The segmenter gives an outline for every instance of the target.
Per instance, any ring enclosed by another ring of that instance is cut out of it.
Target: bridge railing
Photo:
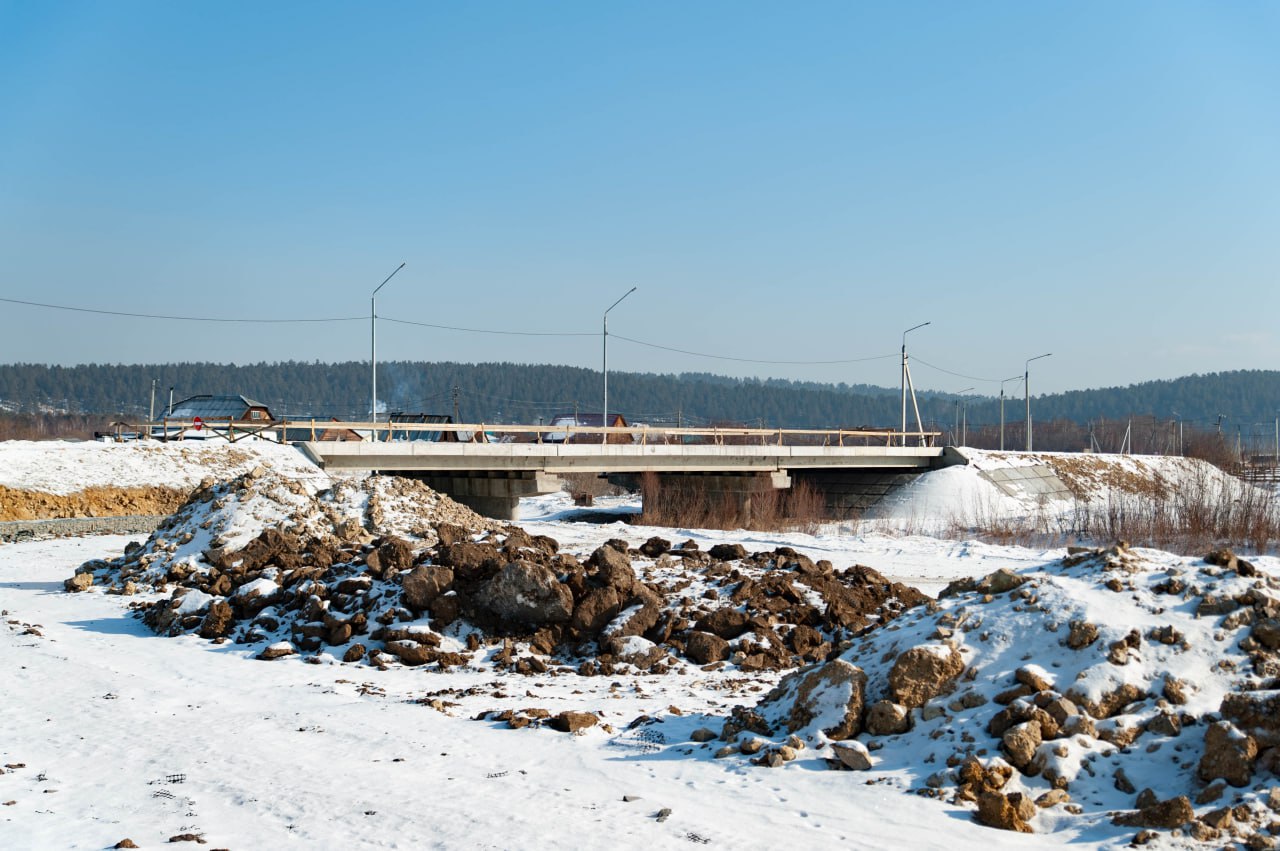
[[[131,433],[149,435],[160,440],[223,439],[233,443],[248,438],[263,438],[283,442],[316,441],[363,441],[386,442],[417,440],[421,441],[636,445],[764,445],[819,446],[934,446],[942,433],[937,431],[898,431],[894,429],[825,429],[714,427],[685,428],[641,425],[627,426],[543,425],[475,423],[417,423],[320,420],[316,419],[260,421],[223,419],[202,421],[167,419],[133,425]]]

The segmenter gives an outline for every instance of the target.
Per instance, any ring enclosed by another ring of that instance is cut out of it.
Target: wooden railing
[[[258,436],[278,441],[323,440],[326,435],[351,435],[350,440],[385,442],[412,439],[415,433],[455,434],[457,442],[506,442],[632,445],[714,445],[891,446],[935,446],[941,431],[899,431],[892,429],[816,429],[725,427],[681,428],[642,425],[632,426],[537,425],[480,423],[466,424],[361,422],[357,421],[299,420],[247,421],[226,419],[182,420],[165,418],[159,421],[134,425],[136,431],[164,441],[198,438],[220,438],[233,442]]]

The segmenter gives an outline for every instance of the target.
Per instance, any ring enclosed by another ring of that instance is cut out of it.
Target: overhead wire
[[[136,318],[155,319],[178,321],[227,323],[272,323],[277,324],[300,323],[321,323],[358,321],[367,317],[292,318],[229,318],[152,314],[58,305],[0,297],[0,302],[50,309]]]

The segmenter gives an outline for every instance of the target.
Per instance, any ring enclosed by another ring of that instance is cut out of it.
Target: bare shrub
[[[575,496],[582,495],[593,497],[621,495],[627,493],[625,489],[611,483],[606,479],[594,473],[567,473],[558,475],[563,484],[563,490]]]
[[[759,480],[743,479],[743,490],[734,492],[715,489],[697,477],[660,479],[656,473],[646,472],[641,477],[642,512],[639,522],[650,525],[696,528],[734,529],[742,528],[763,531],[813,531],[826,519],[825,502],[821,493],[808,483],[798,481],[790,490],[778,490]]]

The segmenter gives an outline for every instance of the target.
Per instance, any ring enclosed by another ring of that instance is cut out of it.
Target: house
[[[364,441],[366,437],[353,429],[328,427],[328,423],[341,421],[336,417],[297,416],[290,414],[286,418],[292,424],[285,429],[285,441],[291,443],[316,441],[355,442]]]
[[[574,425],[598,428],[604,424],[603,413],[570,413],[557,415],[550,422],[551,428],[564,429],[543,434],[543,441],[553,443],[601,443],[599,433],[579,433],[571,430]],[[631,444],[634,438],[627,434],[610,434],[608,442],[612,444]],[[628,424],[622,414],[610,414],[608,426],[626,428]]]
[[[454,422],[452,416],[443,414],[392,412],[386,421],[392,425],[389,434],[389,440],[408,441],[453,442],[488,442],[487,437],[483,432],[449,430],[417,429],[406,429],[398,430],[393,427],[397,424],[426,425],[434,424],[451,426]]]
[[[174,404],[167,414],[168,420],[193,421],[197,418],[206,423],[251,423],[264,425],[274,419],[266,405],[241,395],[195,395]]]

